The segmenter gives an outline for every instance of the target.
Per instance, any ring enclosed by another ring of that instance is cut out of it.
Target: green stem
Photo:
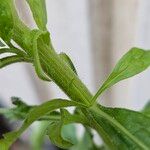
[[[71,69],[71,68],[62,61],[56,53],[56,52],[50,49],[50,48],[43,45],[40,45],[39,50],[40,48],[40,55],[42,67],[45,72],[67,95],[73,100],[80,102],[82,102],[87,105],[90,105],[90,101],[92,98],[92,96],[88,89],[86,87],[77,76]]]
[[[90,106],[91,104],[92,95],[86,87],[78,77],[72,70],[59,56],[54,50],[52,46],[48,46],[41,40],[40,39],[38,46],[39,55],[42,68],[45,72],[68,96],[69,97],[73,100],[81,103],[87,105],[85,106]],[[28,39],[25,39],[25,35],[30,35],[31,30],[28,28],[22,23],[18,23],[15,27],[14,29],[15,33],[13,37],[14,41],[25,50],[26,50],[28,54],[32,54],[31,49],[32,45],[26,45],[25,42]],[[31,42],[27,41],[29,42],[27,43],[33,43]]]

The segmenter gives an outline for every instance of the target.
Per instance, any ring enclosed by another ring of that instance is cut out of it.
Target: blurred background
[[[77,69],[79,75],[81,79],[94,94],[109,74],[120,57],[132,47],[139,47],[145,49],[150,49],[150,21],[149,17],[150,11],[150,1],[148,0],[97,0],[58,0],[60,1],[52,0],[47,0],[48,22],[47,26],[51,34],[52,42],[57,52],[66,52],[72,59]],[[5,68],[0,70],[0,103],[4,106],[11,106],[10,96],[14,96],[21,97],[27,104],[38,104],[49,99],[59,97],[67,97],[52,83],[47,83],[38,79],[32,66],[19,63],[21,64],[14,64]],[[136,110],[140,110],[150,98],[150,69],[130,79],[121,82],[113,87],[103,94],[103,96],[99,100],[101,104],[108,106],[112,106],[130,108]],[[35,26],[31,13],[25,1],[26,0],[16,0],[16,4],[20,16],[29,27],[34,28]]]

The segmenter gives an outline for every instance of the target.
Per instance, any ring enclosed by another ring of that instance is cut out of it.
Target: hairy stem
[[[41,40],[40,39],[38,46],[39,55],[40,59],[41,65],[46,74],[66,93],[71,99],[72,100],[79,102],[86,105],[86,106],[90,106],[91,104],[92,95],[86,87],[78,77],[72,70],[59,56],[55,51],[52,46],[48,46]],[[30,34],[31,30],[24,25],[24,24],[20,22],[14,29],[15,31],[15,33],[13,37],[14,41],[25,50],[28,52],[26,53],[32,54],[31,47],[33,45],[26,45],[24,41],[28,40],[23,37]]]

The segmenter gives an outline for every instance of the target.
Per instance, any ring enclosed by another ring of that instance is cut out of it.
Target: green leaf
[[[27,55],[26,53],[19,49],[15,48],[1,48],[0,50],[0,54],[7,53],[17,54],[16,55],[29,59],[30,59]]]
[[[84,134],[81,140],[76,144],[72,147],[71,146],[70,150],[98,150],[93,141],[93,138],[90,133],[86,130],[84,133]]]
[[[13,18],[11,10],[12,0],[0,0],[0,36],[4,41],[6,41],[4,40],[9,41],[12,35],[13,31]]]
[[[34,106],[29,106],[20,99],[21,98],[15,97],[10,98],[12,99],[12,104],[13,104],[16,106],[10,109],[4,108],[0,108],[0,114],[6,115],[4,116],[11,120],[21,120],[25,119],[26,116],[33,107]]]
[[[12,0],[0,0],[0,37],[7,43],[9,43],[13,34],[14,25],[14,21],[16,24],[19,20],[19,18],[14,5],[14,1]]]
[[[62,99],[55,99],[50,101],[49,101],[42,104],[38,106],[37,106],[30,111],[27,116],[23,124],[20,129],[19,129],[16,131],[11,132],[6,134],[4,134],[4,139],[2,139],[0,140],[0,144],[1,150],[8,150],[10,146],[11,146],[13,142],[15,142],[18,137],[35,121],[39,119],[43,116],[55,110],[56,109],[64,107],[73,106],[77,106],[78,104],[72,101],[70,101]]]
[[[63,109],[61,109],[61,120],[59,121],[53,122],[49,127],[48,131],[48,135],[52,143],[56,145],[61,148],[66,149],[67,149],[73,146],[73,144],[76,144],[76,141],[73,137],[72,139],[72,134],[70,137],[66,136],[64,136],[64,134],[62,132],[63,127],[66,125],[74,123],[79,123],[86,124],[87,126],[88,122],[86,119],[79,115],[75,114],[70,114],[67,110]]]
[[[46,9],[45,0],[27,0],[28,4],[29,4],[30,8],[32,11],[33,16],[36,23],[39,29],[44,31],[45,29],[46,31],[47,18],[47,14]]]
[[[136,149],[139,150],[141,149],[148,150],[150,146],[150,118],[145,116],[142,114],[141,113],[125,109],[115,108],[109,108],[103,107],[98,105],[98,106],[93,108],[91,112],[93,114],[92,115],[96,121],[104,130],[111,139],[111,140],[116,148],[114,149],[120,149],[125,150],[127,149],[132,150]]]
[[[28,59],[23,57],[20,57],[16,55],[12,56],[10,56],[0,59],[0,68],[2,68],[14,63],[23,62],[30,62],[32,61]]]
[[[59,54],[60,58],[73,70],[76,75],[77,75],[77,72],[73,63],[68,55],[62,52],[62,53]]]
[[[1,40],[0,38],[0,48],[5,46],[5,45]]]
[[[150,101],[147,102],[149,103],[147,103],[142,111],[143,114],[150,117]]]
[[[89,121],[90,119],[88,126],[89,126],[97,131],[98,133],[101,137],[105,145],[104,146],[109,149],[115,150],[117,149],[112,140],[111,139],[111,138],[107,132],[102,128],[101,124],[98,123],[98,121],[96,121],[94,116],[92,115],[90,111],[86,109],[82,109],[82,110],[84,117],[86,117]]]
[[[42,68],[39,56],[38,47],[38,40],[42,38],[43,39],[46,35],[47,37],[47,32],[45,32],[37,30],[33,30],[32,32],[33,40],[33,46],[34,60],[35,69],[37,74],[40,79],[47,81],[51,81],[50,77],[46,74]],[[48,42],[50,41],[45,41]]]
[[[62,129],[64,124],[64,120],[63,116],[65,115],[66,116],[70,116],[69,112],[66,110],[61,110],[61,120],[59,121],[53,122],[49,125],[48,132],[49,137],[51,142],[55,145],[59,147],[64,149],[68,149],[69,147],[73,146],[73,144],[71,140],[67,139],[62,136]]]
[[[123,56],[119,61],[112,72],[108,78],[104,83],[93,98],[92,100],[93,104],[96,100],[101,94],[103,92],[108,88],[120,81],[126,79],[135,75],[143,71],[149,67],[150,65],[150,50],[148,51],[143,50],[138,48],[133,48]]]
[[[61,132],[62,124],[59,122],[54,122],[52,123],[51,123],[48,129],[48,132],[50,140],[53,144],[60,147],[64,149],[66,149],[72,146],[73,144],[68,141],[63,139],[61,136]]]
[[[76,132],[77,134],[76,128],[74,124],[67,124],[69,125],[64,125],[62,128],[61,134],[63,138],[64,139],[69,141],[69,140],[73,142],[71,143],[77,143],[78,139],[77,138]]]

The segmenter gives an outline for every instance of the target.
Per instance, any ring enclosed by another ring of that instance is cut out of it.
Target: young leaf
[[[22,120],[26,118],[26,116],[29,112],[34,106],[29,106],[20,99],[21,98],[15,97],[10,98],[12,99],[12,104],[13,104],[16,106],[10,109],[3,108],[1,109],[0,107],[0,114],[3,114],[4,115],[11,120]]]
[[[76,126],[73,124],[66,124],[68,125],[64,125],[62,128],[61,133],[62,138],[66,140],[67,141],[72,141],[73,144],[76,144],[78,142],[77,133]]]
[[[0,54],[6,53],[10,53],[15,54],[19,56],[24,57],[28,59],[30,59],[25,52],[22,51],[16,48],[1,48],[0,50]]]
[[[29,4],[30,8],[32,11],[33,16],[36,23],[39,29],[44,31],[45,29],[46,31],[47,18],[47,14],[46,9],[45,0],[27,0],[28,4]]]
[[[137,112],[125,109],[115,108],[109,108],[103,107],[98,105],[97,108],[93,108],[91,112],[94,118],[103,129],[104,129],[108,136],[109,136],[116,147],[116,149],[120,149],[124,150],[128,149],[131,150],[135,149],[139,150],[141,149],[148,150],[150,146],[150,119],[142,114]]]
[[[47,81],[51,81],[51,78],[50,80],[49,76],[46,75],[41,66],[39,55],[38,48],[38,39],[42,38],[40,37],[48,34],[46,33],[48,32],[45,32],[37,30],[33,30],[32,32],[33,40],[33,51],[34,55],[33,53],[34,57],[34,63],[36,72],[40,79]]]
[[[114,143],[108,133],[102,128],[101,124],[98,123],[98,120],[97,122],[94,116],[95,115],[92,115],[90,111],[86,109],[82,109],[82,110],[84,117],[86,117],[89,121],[90,119],[89,124],[89,126],[97,131],[98,133],[101,137],[104,143],[104,147],[105,145],[106,149],[110,149],[115,150],[117,149],[116,145],[114,145]]]
[[[80,116],[76,115],[71,115],[67,110],[63,109],[61,109],[61,120],[56,122],[51,123],[48,130],[48,134],[51,141],[51,142],[61,148],[66,149],[70,148],[74,144],[76,144],[73,142],[77,142],[71,139],[73,138],[64,138],[62,135],[62,130],[63,126],[68,124],[75,123],[81,123],[88,124],[86,120]]]
[[[73,70],[76,75],[77,75],[77,72],[73,63],[67,54],[66,54],[62,52],[62,53],[59,54],[60,58]]]
[[[147,102],[149,103],[147,103],[142,111],[143,114],[150,117],[150,101]]]
[[[11,146],[13,142],[15,142],[18,137],[35,121],[39,119],[43,116],[55,110],[56,109],[64,107],[73,106],[77,106],[78,104],[72,101],[70,101],[62,99],[53,99],[55,100],[48,101],[36,107],[29,112],[23,124],[20,129],[19,129],[16,131],[11,132],[6,134],[4,134],[4,139],[1,139],[0,142],[0,146],[1,150],[8,150],[10,146]]]
[[[67,139],[62,136],[62,129],[64,124],[63,120],[64,122],[64,117],[63,119],[64,113],[67,117],[68,116],[70,115],[68,111],[66,110],[61,110],[61,120],[59,121],[53,122],[49,125],[48,132],[49,137],[51,142],[55,145],[56,145],[61,148],[66,149],[70,148],[73,144],[72,141],[71,141]]]
[[[51,123],[48,129],[48,132],[50,140],[53,144],[60,147],[64,149],[67,149],[73,145],[73,144],[65,140],[61,137],[61,130],[62,126],[60,122],[55,122]]]
[[[14,1],[15,0],[0,0],[0,37],[7,43],[9,43],[11,38],[13,34],[14,24],[15,26],[14,21],[16,24],[19,20],[19,18],[15,8]]]
[[[11,64],[21,62],[32,62],[30,60],[23,57],[20,57],[16,55],[12,56],[10,56],[0,59],[0,68],[2,68]]]
[[[150,50],[146,51],[138,48],[133,48],[123,56],[119,61],[112,72],[108,78],[104,83],[102,86],[95,95],[92,100],[93,103],[100,95],[103,92],[108,88],[120,81],[126,79],[135,75],[143,71],[149,67],[150,65]]]
[[[79,141],[78,142],[78,143],[74,145],[74,146],[69,149],[71,150],[101,150],[97,147],[96,146],[94,142],[93,143],[93,138],[90,133],[86,130],[85,130],[84,134],[81,140]]]
[[[12,35],[13,31],[13,18],[11,10],[12,0],[0,0],[0,36],[4,41],[6,41],[4,40],[9,41]]]
[[[5,45],[1,40],[0,38],[0,48],[5,46]]]

